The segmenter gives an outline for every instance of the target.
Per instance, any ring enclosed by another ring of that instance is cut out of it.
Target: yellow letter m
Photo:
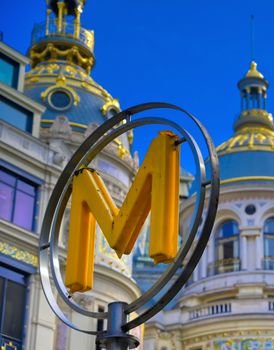
[[[178,247],[179,175],[180,171],[179,160],[179,147],[174,145],[178,136],[168,131],[163,131],[152,142],[144,160],[138,172],[121,208],[117,208],[101,178],[95,170],[83,169],[74,176],[72,191],[72,203],[70,221],[66,277],[65,285],[72,293],[78,291],[83,292],[92,288],[93,278],[95,231],[97,221],[110,247],[114,249],[119,257],[125,254],[130,254],[146,219],[151,210],[149,255],[153,258],[155,263],[167,263],[176,257]]]

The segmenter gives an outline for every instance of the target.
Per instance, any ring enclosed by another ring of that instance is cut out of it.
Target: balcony
[[[196,308],[192,309],[189,313],[189,320],[193,320],[203,318],[225,314],[230,313],[232,312],[231,303],[229,302],[222,302],[220,303],[209,304]]]
[[[79,42],[89,49],[92,53],[94,49],[94,32],[80,27],[78,29],[74,22],[68,22],[62,21],[62,27],[58,29],[57,20],[50,19],[50,21],[37,24],[33,28],[31,42],[32,46],[37,44],[43,41],[52,39],[53,37],[64,38]]]
[[[193,307],[183,310],[184,315],[183,319],[184,319],[188,322],[193,322],[206,319],[220,317],[224,316],[241,317],[247,317],[246,315],[250,314],[253,318],[255,314],[260,315],[259,317],[265,317],[268,315],[273,315],[274,311],[274,303],[273,299],[259,299],[256,298],[252,299],[246,299],[244,303],[243,303],[242,299],[232,299]]]
[[[236,258],[227,258],[229,259],[224,259],[218,260],[208,265],[208,276],[225,273],[237,271],[241,270],[240,269],[240,259]]]
[[[269,257],[265,257],[263,261],[263,266],[264,270],[274,270],[274,257],[272,256],[267,256]]]

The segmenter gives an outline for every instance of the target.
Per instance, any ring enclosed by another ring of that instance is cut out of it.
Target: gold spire
[[[263,79],[264,77],[257,69],[257,63],[254,61],[252,61],[250,65],[250,69],[249,70],[246,74],[245,76],[246,78],[250,78],[254,77],[255,78],[259,78]]]

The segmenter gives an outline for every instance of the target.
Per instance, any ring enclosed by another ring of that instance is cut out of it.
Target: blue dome
[[[226,142],[217,147],[220,165],[220,174],[221,184],[230,184],[241,181],[274,181],[274,132],[270,128],[263,126],[257,126],[253,127],[249,126],[242,128]]]
[[[241,152],[226,154],[219,156],[220,170],[220,177],[221,181],[229,179],[237,178],[242,177],[246,178],[249,177],[273,177],[274,181],[274,152],[262,151],[248,151],[244,152]]]
[[[101,124],[115,112],[119,111],[119,104],[117,100],[112,98],[110,94],[95,82],[81,67],[64,64],[63,62],[57,61],[53,63],[45,62],[39,64],[26,74],[25,90],[25,94],[32,99],[40,103],[44,104],[47,108],[41,118],[41,128],[49,128],[58,116],[65,116],[68,120],[73,132],[84,132],[90,123]]]
[[[274,181],[274,132],[273,115],[266,110],[266,102],[268,83],[257,69],[257,63],[252,61],[249,70],[242,80],[239,81],[238,86],[241,93],[241,112],[234,124],[235,134],[228,140],[216,148],[219,159],[221,185],[232,185],[236,183],[265,182]],[[197,189],[197,183],[194,182],[190,191],[192,195]],[[208,160],[205,162],[207,170],[209,166]],[[211,172],[207,171],[209,178]]]
[[[238,183],[244,183],[265,182],[274,181],[274,133],[273,131],[263,127],[249,127],[247,128],[243,128],[227,141],[217,147],[217,153],[219,158],[220,174],[221,185],[229,186]],[[190,193],[191,194],[195,193],[197,189],[197,182],[194,181],[191,188]],[[204,163],[206,164],[207,174],[210,174],[208,160]]]
[[[41,127],[44,128],[50,127],[54,121],[58,116],[62,115],[67,117],[73,130],[75,131],[82,132],[85,130],[87,125],[93,122],[100,125],[106,120],[105,116],[102,114],[101,109],[105,103],[105,100],[86,91],[82,90],[78,88],[74,88],[75,93],[79,96],[79,102],[77,105],[71,104],[68,109],[63,111],[54,109],[47,100],[43,102],[41,95],[50,85],[46,85],[41,85],[27,86],[25,90],[26,95],[32,99],[40,103],[43,103],[48,107],[41,118]]]

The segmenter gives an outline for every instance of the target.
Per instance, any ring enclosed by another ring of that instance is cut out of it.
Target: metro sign
[[[161,263],[167,263],[173,260],[176,256],[178,248],[179,182],[180,169],[179,154],[179,147],[174,143],[179,137],[170,131],[162,131],[157,137],[153,139],[143,162],[121,208],[117,208],[102,179],[96,171],[86,168],[82,168],[75,173],[72,185],[72,203],[70,219],[68,250],[65,285],[72,292],[84,292],[91,289],[93,284],[94,254],[96,227],[97,221],[109,245],[116,253],[119,258],[124,254],[130,254],[146,219],[151,210],[150,241],[149,254],[156,264]]]

